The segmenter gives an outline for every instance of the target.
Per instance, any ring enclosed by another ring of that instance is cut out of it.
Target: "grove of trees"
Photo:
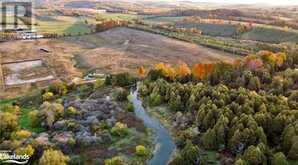
[[[207,150],[224,150],[233,155],[235,164],[250,164],[254,165],[263,164],[287,164],[287,160],[298,160],[298,88],[297,84],[298,80],[297,60],[298,54],[273,53],[266,51],[262,51],[256,54],[248,56],[243,60],[237,60],[233,63],[205,64],[195,64],[191,70],[186,64],[181,64],[174,68],[169,65],[163,64],[157,64],[154,69],[148,72],[147,79],[144,80],[140,88],[140,94],[148,101],[150,106],[155,106],[163,104],[167,105],[174,113],[181,112],[188,120],[176,127],[178,139],[184,143],[180,146],[185,149],[185,141],[189,140],[198,147]],[[201,134],[195,136],[185,136],[185,133],[188,128],[197,128]],[[186,159],[181,157],[185,151],[182,150],[176,161]]]

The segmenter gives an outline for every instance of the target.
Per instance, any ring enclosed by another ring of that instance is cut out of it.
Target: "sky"
[[[190,1],[203,2],[208,2],[221,3],[238,4],[256,4],[258,3],[274,5],[298,5],[298,0],[192,0]]]

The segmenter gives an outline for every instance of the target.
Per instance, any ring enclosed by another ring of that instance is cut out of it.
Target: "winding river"
[[[135,111],[136,116],[142,120],[146,126],[154,130],[155,134],[155,149],[153,158],[147,163],[150,165],[166,165],[168,164],[171,157],[176,148],[176,146],[173,140],[173,139],[166,128],[156,119],[150,116],[145,110],[142,104],[142,101],[138,99],[138,90],[136,90],[132,93],[131,102],[133,103]]]

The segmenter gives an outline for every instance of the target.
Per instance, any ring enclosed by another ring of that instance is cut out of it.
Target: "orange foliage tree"
[[[187,76],[191,74],[191,71],[187,64],[183,62],[179,62],[179,64],[177,68],[176,69],[177,76],[182,77],[183,77]]]
[[[138,68],[138,73],[140,77],[145,77],[146,75],[146,71],[144,67],[142,66]]]
[[[214,64],[195,64],[192,69],[192,73],[194,77],[198,79],[202,79],[214,70]]]

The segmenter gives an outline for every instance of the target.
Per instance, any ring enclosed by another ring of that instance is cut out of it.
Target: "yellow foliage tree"
[[[32,156],[33,155],[35,151],[33,147],[30,145],[25,146],[27,147],[22,147],[17,149],[16,152],[18,155],[22,155],[27,154],[28,156]]]
[[[68,156],[65,156],[62,152],[58,150],[49,149],[45,151],[44,152],[42,156],[39,161],[39,164],[46,165],[67,165],[67,162],[70,160]]]
[[[187,76],[191,74],[191,71],[187,64],[183,62],[180,62],[180,63],[177,68],[176,71],[176,72],[179,77],[183,77]]]
[[[161,73],[165,74],[163,75],[171,79],[175,79],[176,75],[176,73],[175,69],[170,66],[170,65],[162,63],[159,63],[155,65],[155,70],[159,70],[163,72]]]

